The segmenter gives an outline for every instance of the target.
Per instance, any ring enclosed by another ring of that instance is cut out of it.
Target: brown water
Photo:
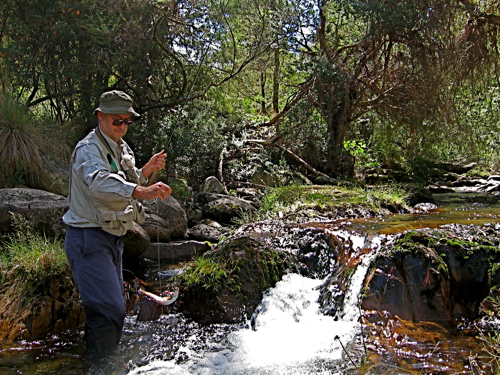
[[[223,339],[228,332],[239,327],[223,325],[202,327],[185,319],[181,314],[164,315],[158,322],[139,323],[132,318],[127,318],[121,347],[118,353],[104,364],[92,367],[85,363],[84,356],[83,331],[76,330],[43,340],[15,343],[0,343],[0,374],[109,374],[120,375],[155,360],[173,360],[179,364],[185,358],[179,348],[190,342],[193,348],[201,353]],[[345,370],[345,373],[400,374],[480,374],[472,368],[476,362],[485,366],[485,374],[491,373],[487,364],[488,358],[481,348],[481,343],[474,334],[433,323],[416,323],[399,320],[388,320],[385,325],[374,325],[370,327],[372,336],[366,343],[369,360],[363,370],[358,369]],[[340,228],[371,236],[396,234],[410,229],[435,228],[451,223],[485,225],[495,225],[500,222],[500,208],[490,208],[472,205],[467,208],[459,207],[440,208],[427,213],[388,216],[383,218],[361,219],[321,224],[323,228]]]

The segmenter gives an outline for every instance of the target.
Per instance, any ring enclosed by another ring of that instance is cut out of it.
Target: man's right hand
[[[157,182],[150,186],[142,186],[138,185],[134,190],[132,197],[135,199],[141,199],[152,200],[158,198],[162,201],[166,199],[170,196],[171,192],[172,191],[170,187],[162,182]]]

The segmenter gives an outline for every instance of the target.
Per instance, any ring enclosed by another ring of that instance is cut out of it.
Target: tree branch
[[[329,178],[329,176],[317,170],[297,155],[293,153],[293,152],[282,146],[267,140],[247,140],[247,142],[259,144],[265,147],[274,147],[285,152],[288,155],[294,159],[301,165],[307,169],[315,175]]]

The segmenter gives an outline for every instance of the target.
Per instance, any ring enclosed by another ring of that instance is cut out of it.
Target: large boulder
[[[220,194],[216,194],[204,192],[199,192],[194,195],[194,200],[196,204],[202,207],[203,216],[225,224],[231,224],[234,218],[241,217],[242,214],[251,212],[255,210],[255,206],[250,202],[233,196]]]
[[[30,296],[27,284],[20,278],[13,278],[3,284],[0,293],[0,340],[6,341],[31,340],[63,332],[68,329],[76,328],[85,322],[86,316],[76,287],[73,283],[69,269],[66,273],[54,276],[48,284],[39,286],[39,290],[35,296]]]
[[[179,279],[182,291],[182,310],[190,317],[201,323],[232,323],[243,322],[250,318],[262,299],[262,293],[280,280],[285,270],[285,263],[283,259],[283,254],[271,249],[255,239],[247,237],[243,237],[234,240],[217,249],[207,253],[200,261],[191,263]]]
[[[386,311],[403,319],[417,321],[442,321],[453,322],[461,318],[474,319],[478,316],[480,304],[488,295],[491,288],[498,285],[500,280],[500,271],[497,266],[500,261],[499,245],[500,237],[493,228],[485,229],[475,226],[465,226],[455,225],[445,229],[409,232],[401,235],[391,244],[383,248],[372,264],[365,280],[365,290],[362,305],[363,310]]]
[[[66,229],[61,219],[64,214],[69,208],[69,204],[68,199],[62,196],[41,190],[25,188],[14,188],[10,189],[0,189],[0,234],[13,232],[11,216],[10,212],[20,214],[26,218],[38,232],[43,233],[49,237],[63,237]]]
[[[165,241],[169,241],[175,239],[181,239],[185,238],[187,230],[187,217],[184,210],[177,200],[171,196],[163,201],[147,202],[143,202],[146,209],[146,221],[143,226],[153,242],[157,240],[158,235],[161,235],[160,242]]]

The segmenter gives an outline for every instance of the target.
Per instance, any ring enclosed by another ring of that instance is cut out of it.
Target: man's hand
[[[158,153],[153,155],[150,160],[146,163],[142,169],[142,170],[144,177],[148,178],[154,171],[155,170],[160,170],[164,168],[165,166],[165,161],[167,156],[164,152],[164,150],[163,150]]]
[[[143,186],[137,185],[132,195],[133,198],[136,199],[140,198],[141,199],[152,200],[158,198],[162,201],[166,199],[170,196],[171,192],[172,191],[170,187],[162,182],[157,182],[150,186]]]

